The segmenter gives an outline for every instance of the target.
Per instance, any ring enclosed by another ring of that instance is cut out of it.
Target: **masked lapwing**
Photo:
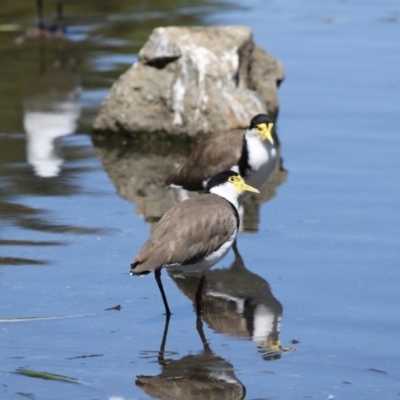
[[[154,271],[156,280],[163,300],[167,316],[171,315],[161,280],[161,267],[171,268],[184,266],[191,270],[201,271],[202,275],[196,293],[196,301],[197,313],[200,313],[201,296],[205,278],[206,271],[223,258],[231,247],[236,237],[239,225],[238,198],[245,191],[258,192],[258,190],[246,184],[241,176],[233,171],[222,171],[211,178],[207,183],[204,194],[199,195],[177,204],[165,213],[159,222],[151,237],[143,246],[131,264],[131,275],[143,275]]]
[[[208,179],[219,172],[226,170],[235,170],[244,178],[249,185],[259,188],[265,183],[275,167],[277,157],[277,153],[272,135],[273,123],[271,118],[266,114],[259,114],[253,117],[247,130],[232,130],[211,132],[202,138],[190,154],[187,160],[173,171],[167,178],[164,184],[168,187],[181,188],[191,191],[200,191],[204,189]]]

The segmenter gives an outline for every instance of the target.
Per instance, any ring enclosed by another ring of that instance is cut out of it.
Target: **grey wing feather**
[[[194,259],[198,256],[205,256],[215,251],[235,233],[237,228],[237,221],[231,207],[226,200],[211,194],[204,194],[179,203],[166,213],[159,222],[152,236],[144,245],[132,263],[132,273],[137,274],[145,273],[161,267],[173,264],[182,264],[188,260]]]

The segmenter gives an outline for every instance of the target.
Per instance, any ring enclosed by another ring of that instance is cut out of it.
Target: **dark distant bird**
[[[236,237],[239,225],[238,198],[244,191],[259,191],[247,185],[239,174],[233,171],[223,171],[212,177],[208,182],[204,194],[191,198],[176,205],[165,213],[159,222],[151,237],[144,245],[131,264],[131,275],[142,275],[153,271],[162,296],[167,316],[171,315],[161,281],[161,268],[186,266],[203,272],[196,294],[196,300],[197,312],[200,312],[201,295],[206,271],[223,258],[231,247]]]
[[[50,26],[46,25],[44,21],[43,10],[43,0],[36,0],[37,18],[37,23],[36,27],[29,28],[25,33],[24,37],[29,38],[38,38],[42,37],[49,38],[61,38],[64,36],[63,9],[63,0],[55,0],[56,4],[56,23]]]
[[[192,151],[187,160],[168,176],[165,182],[166,186],[177,187],[193,191],[199,191],[204,189],[206,182],[210,177],[223,170],[237,170],[249,185],[260,188],[266,181],[274,169],[277,158],[277,153],[272,136],[273,121],[267,114],[258,114],[251,120],[247,131],[241,130],[215,131],[204,136]]]

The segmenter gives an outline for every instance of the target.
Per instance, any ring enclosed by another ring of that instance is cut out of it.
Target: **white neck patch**
[[[227,200],[234,205],[237,211],[238,211],[239,207],[238,202],[238,194],[234,184],[230,182],[226,182],[224,183],[219,185],[211,188],[210,193],[215,194]]]

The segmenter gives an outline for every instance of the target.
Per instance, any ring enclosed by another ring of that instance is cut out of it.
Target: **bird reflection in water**
[[[238,337],[251,338],[264,359],[269,360],[279,359],[282,353],[293,349],[282,349],[279,339],[279,334],[283,308],[280,302],[273,296],[270,286],[266,280],[246,268],[235,241],[233,248],[235,256],[234,261],[228,269],[211,269],[208,273],[202,300],[202,318],[214,331]],[[198,280],[198,274],[192,274],[172,270],[167,272],[175,282],[181,291],[195,303],[194,293]]]
[[[30,84],[26,89],[23,101],[23,123],[27,138],[27,162],[33,166],[34,171],[37,176],[49,178],[59,174],[63,161],[60,151],[60,143],[61,137],[75,133],[80,113],[80,105],[79,101],[81,89],[79,78],[71,61],[66,59],[64,52],[64,43],[57,43],[60,47],[57,59],[50,67],[46,65],[45,43],[41,40],[40,47],[40,73]]]
[[[92,138],[96,154],[103,164],[105,170],[116,188],[117,193],[123,198],[135,204],[135,211],[142,216],[149,225],[151,233],[155,228],[158,221],[167,210],[183,199],[177,196],[176,190],[165,190],[164,180],[177,165],[183,163],[197,141],[186,137],[176,137],[157,134],[141,134],[129,136],[115,133],[107,134],[95,132]],[[288,173],[284,168],[282,159],[279,152],[279,157],[274,171],[267,182],[260,190],[261,194],[249,195],[243,200],[244,212],[242,228],[246,232],[257,232],[260,218],[259,214],[262,204],[276,196],[277,188],[286,181]],[[279,149],[279,141],[276,135],[274,141]],[[198,193],[189,192],[190,197]]]
[[[197,330],[203,345],[203,351],[197,354],[190,354],[179,359],[165,358],[166,353],[165,348],[167,338],[169,323],[169,318],[166,318],[166,322],[163,337],[158,355],[158,363],[162,368],[162,372],[156,376],[137,376],[136,385],[142,389],[145,393],[154,398],[171,399],[177,400],[182,399],[188,400],[195,399],[199,400],[244,399],[246,392],[245,388],[235,375],[233,365],[221,357],[213,353],[204,335],[201,317],[197,317]]]

